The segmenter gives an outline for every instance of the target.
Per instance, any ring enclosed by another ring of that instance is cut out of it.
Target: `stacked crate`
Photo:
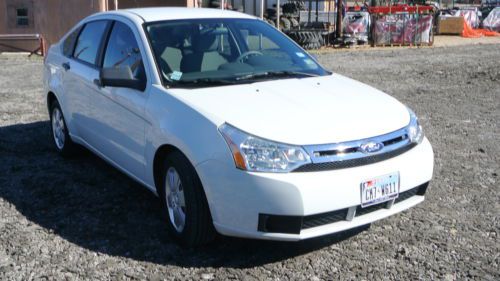
[[[432,7],[428,6],[419,6],[397,5],[396,6],[380,7],[370,7],[370,12],[372,15],[373,28],[372,29],[372,38],[374,46],[429,46],[433,44],[433,32],[432,30],[434,17],[432,11]]]

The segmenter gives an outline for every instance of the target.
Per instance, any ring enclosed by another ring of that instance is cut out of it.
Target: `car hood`
[[[367,85],[337,74],[319,77],[283,79],[245,84],[195,89],[168,89],[170,93],[207,117],[218,126],[226,122],[248,133],[267,139],[284,143],[301,145],[334,143],[367,138],[384,134],[397,130],[409,124],[410,118],[408,111],[404,105],[390,96]]]

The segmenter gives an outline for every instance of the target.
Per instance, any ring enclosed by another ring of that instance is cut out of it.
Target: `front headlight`
[[[408,109],[410,116],[410,123],[408,127],[408,133],[410,140],[412,143],[416,143],[418,144],[422,142],[424,136],[422,127],[420,124],[416,115],[412,110],[408,108]]]
[[[288,145],[267,140],[248,134],[226,123],[219,127],[219,130],[225,139],[232,153],[235,164],[237,168],[244,170],[256,172],[289,172],[303,165],[311,162],[309,155],[299,146]]]

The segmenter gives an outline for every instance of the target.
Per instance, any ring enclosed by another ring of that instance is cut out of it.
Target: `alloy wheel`
[[[54,140],[56,145],[59,150],[62,150],[64,147],[66,137],[65,134],[66,131],[63,116],[59,108],[55,107],[52,113],[52,128]]]
[[[168,213],[170,221],[178,233],[182,232],[185,226],[186,216],[186,206],[185,202],[184,191],[180,177],[177,171],[174,167],[170,167],[167,171],[166,176],[166,182],[165,191],[166,201],[168,209]]]

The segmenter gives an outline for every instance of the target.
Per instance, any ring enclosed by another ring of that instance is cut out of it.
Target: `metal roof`
[[[153,8],[143,8],[120,10],[109,12],[108,13],[120,14],[124,16],[131,13],[141,17],[146,22],[150,22],[166,20],[188,19],[211,18],[256,18],[253,16],[238,12],[226,10],[206,8],[192,8],[170,7],[155,7]]]

